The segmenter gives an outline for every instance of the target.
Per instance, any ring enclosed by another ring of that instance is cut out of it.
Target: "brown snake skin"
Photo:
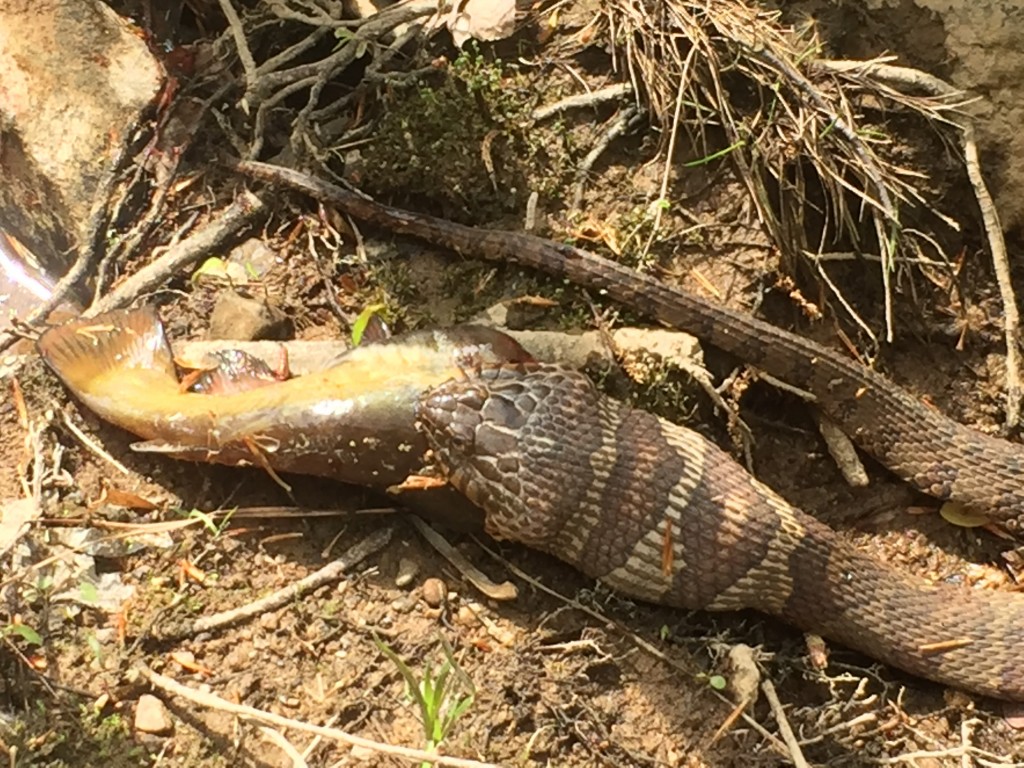
[[[504,368],[434,388],[422,400],[419,415],[439,465],[451,483],[486,510],[489,532],[549,552],[630,596],[685,608],[732,609],[747,607],[771,613],[921,676],[1000,698],[1024,701],[1024,595],[973,591],[916,580],[844,545],[832,530],[796,509],[697,434],[600,396],[585,377],[562,368],[527,369]],[[804,338],[700,298],[582,250],[530,235],[472,228],[386,206],[292,170],[245,161],[236,168],[249,176],[296,188],[355,217],[472,257],[531,266],[600,291],[669,325],[682,328],[808,392],[857,444],[902,478],[934,497],[961,501],[1015,535],[1024,523],[1024,447],[970,430],[934,410],[872,370]]]
[[[555,555],[627,596],[688,609],[728,610],[751,608],[772,614],[923,677],[1003,699],[1024,700],[1024,595],[932,584],[903,574],[843,543],[833,530],[787,503],[699,434],[601,395],[585,375],[562,367],[537,365],[489,369],[428,391],[417,412],[437,464],[450,483],[485,511],[487,532]]]
[[[990,437],[955,422],[872,370],[814,342],[734,310],[712,304],[699,297],[581,249],[526,234],[475,228],[390,207],[301,173],[272,165],[248,161],[238,163],[235,168],[249,176],[303,191],[317,199],[335,204],[350,215],[402,234],[409,234],[467,257],[520,264],[567,278],[571,282],[599,291],[666,324],[687,331],[814,396],[818,406],[843,428],[853,441],[898,476],[937,499],[959,501],[1018,538],[1024,522],[1024,446]]]

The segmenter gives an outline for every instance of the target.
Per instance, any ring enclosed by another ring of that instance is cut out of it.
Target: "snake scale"
[[[437,463],[451,484],[485,511],[487,532],[555,555],[627,596],[688,609],[731,610],[750,608],[775,615],[915,674],[999,698],[1024,699],[1024,595],[991,591],[984,593],[912,578],[848,546],[829,527],[797,509],[744,471],[731,457],[697,433],[602,395],[585,375],[559,366],[517,366],[483,370],[432,389],[421,399],[418,414]]]
[[[596,290],[667,325],[684,330],[813,395],[817,406],[833,419],[855,443],[898,476],[937,499],[958,501],[1016,537],[1024,526],[1024,447],[967,428],[925,404],[876,372],[806,338],[663,283],[657,279],[575,247],[528,234],[476,228],[384,205],[342,188],[289,169],[246,160],[235,165],[238,171],[255,178],[286,186],[335,205],[352,216],[401,234],[407,234],[467,257],[532,267]]]
[[[682,608],[720,610],[751,608],[767,612],[921,676],[998,698],[1024,701],[1024,594],[973,590],[917,579],[852,548],[827,526],[790,505],[699,434],[603,396],[584,375],[561,367],[518,364],[474,371],[425,392],[416,411],[431,448],[433,462],[451,484],[484,510],[489,533],[550,553],[629,596]],[[1007,532],[1019,533],[1024,509],[1024,448],[966,428],[923,403],[872,370],[797,335],[707,301],[582,250],[529,235],[472,228],[386,206],[308,176],[274,166],[245,162],[238,169],[248,175],[303,191],[358,218],[471,257],[518,263],[562,276],[628,304],[669,325],[686,330],[813,394],[818,404],[867,452],[918,488],[940,499],[956,499],[982,512]]]
[[[783,618],[916,674],[994,697],[1024,701],[1024,594],[975,590],[917,580],[851,548],[826,526],[797,510],[697,433],[607,398],[580,372],[531,362],[491,331],[405,337],[388,344],[354,350],[328,369],[286,381],[251,382],[218,369],[239,390],[207,395],[183,392],[156,314],[138,310],[76,321],[47,331],[39,340],[39,351],[74,393],[99,414],[148,440],[137,447],[187,459],[260,465],[267,469],[322,474],[374,486],[400,480],[426,459],[455,489],[484,510],[488,532],[553,554],[628,596],[693,609],[754,608]],[[535,266],[605,292],[671,325],[681,326],[807,391],[859,444],[900,475],[937,497],[958,499],[983,511],[1008,532],[1018,532],[1024,503],[1021,447],[976,433],[948,419],[866,368],[793,334],[712,304],[578,249],[531,236],[470,228],[388,207],[295,172],[256,163],[241,163],[244,173],[299,189],[360,218],[468,255]]]

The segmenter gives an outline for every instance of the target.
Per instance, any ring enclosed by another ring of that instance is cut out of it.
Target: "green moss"
[[[531,190],[544,194],[560,188],[568,177],[567,159],[573,155],[562,145],[555,153],[543,150],[552,136],[567,133],[556,125],[541,132],[531,126],[530,114],[542,93],[517,67],[486,56],[472,45],[456,59],[435,84],[394,88],[384,103],[384,111],[374,132],[375,139],[362,153],[366,171],[364,186],[372,193],[399,203],[415,202],[418,207],[466,223],[488,222],[514,211],[520,213]],[[558,167],[551,167],[551,157],[564,158]]]
[[[17,749],[17,765],[22,768],[77,768],[81,766],[102,764],[111,768],[133,768],[148,763],[145,749],[134,742],[129,724],[121,714],[98,711],[90,705],[81,705],[75,710],[63,710],[57,703],[37,701],[7,725],[0,724],[0,736],[9,746]]]

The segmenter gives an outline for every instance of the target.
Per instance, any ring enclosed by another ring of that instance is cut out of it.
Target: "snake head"
[[[525,435],[524,428],[539,400],[526,384],[531,369],[514,364],[483,369],[474,374],[452,379],[426,392],[417,405],[417,426],[425,436],[432,451],[433,462],[450,483],[477,505],[488,511],[504,493],[517,493],[521,453],[520,444]]]
[[[418,426],[425,434],[431,447],[446,466],[448,457],[468,456],[473,452],[476,430],[482,420],[480,414],[485,396],[480,387],[474,387],[469,379],[454,379],[427,392],[418,403],[416,413]]]

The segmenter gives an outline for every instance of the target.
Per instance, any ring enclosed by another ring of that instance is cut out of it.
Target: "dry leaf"
[[[515,12],[515,0],[467,0],[460,9],[457,3],[446,22],[456,46],[461,47],[470,38],[483,41],[492,41],[508,37],[514,32]]]
[[[29,523],[39,516],[39,509],[32,499],[23,498],[0,501],[0,556],[4,555],[17,541],[28,528]]]

